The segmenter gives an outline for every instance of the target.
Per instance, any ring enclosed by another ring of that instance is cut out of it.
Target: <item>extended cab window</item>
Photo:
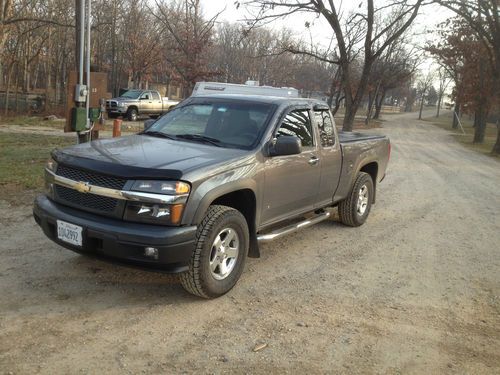
[[[323,147],[334,146],[335,142],[334,124],[329,111],[325,110],[320,111],[314,111],[314,117],[315,123],[319,130],[321,143]]]
[[[293,110],[286,115],[279,128],[276,136],[294,136],[298,137],[301,141],[303,147],[311,147],[314,145],[312,133],[312,127],[308,109],[296,109],[298,110]]]
[[[160,97],[158,93],[156,92],[152,92],[152,98],[155,100],[159,101],[160,99]]]

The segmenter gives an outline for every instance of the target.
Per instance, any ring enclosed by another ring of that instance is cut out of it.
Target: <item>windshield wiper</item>
[[[176,140],[176,136],[171,135],[158,131],[145,131],[138,133],[141,135],[147,135],[157,137]]]
[[[221,141],[215,138],[210,137],[198,134],[181,134],[175,136],[180,139],[185,139],[189,140],[198,141],[211,144],[216,146],[218,147],[222,147],[221,142]]]

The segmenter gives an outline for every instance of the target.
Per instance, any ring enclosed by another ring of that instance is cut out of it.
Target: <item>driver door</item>
[[[312,210],[318,193],[320,178],[320,167],[318,155],[318,147],[312,127],[309,109],[303,108],[290,109],[276,130],[275,137],[295,135],[302,141],[302,152],[296,155],[276,156],[268,157],[265,163],[265,171],[264,194],[261,221],[263,225],[269,224]]]
[[[154,106],[152,98],[151,93],[150,91],[146,91],[141,95],[140,100],[140,107],[141,111],[140,112],[144,114],[151,114]]]

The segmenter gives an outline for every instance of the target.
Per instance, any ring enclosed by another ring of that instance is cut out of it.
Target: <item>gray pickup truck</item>
[[[328,218],[333,207],[337,207],[341,221],[350,226],[358,226],[364,223],[375,200],[376,187],[384,177],[390,154],[390,142],[385,136],[354,133],[337,133],[331,113],[324,103],[309,99],[232,95],[213,95],[188,98],[141,133],[125,137],[99,140],[54,151],[46,167],[46,193],[37,197],[34,206],[34,218],[49,238],[68,249],[107,260],[180,274],[181,283],[188,292],[207,298],[217,297],[229,291],[236,283],[242,273],[246,257],[259,257],[259,243],[269,241]]]
[[[130,121],[136,121],[140,115],[144,115],[152,117],[158,117],[165,113],[179,103],[176,101],[170,100],[166,97],[162,97],[158,91],[152,90],[137,90],[133,89],[125,92],[119,97],[110,99],[106,101],[106,111],[109,118],[115,118],[121,116],[125,117]]]

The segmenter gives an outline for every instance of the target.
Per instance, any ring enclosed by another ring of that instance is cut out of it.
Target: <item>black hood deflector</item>
[[[93,172],[96,172],[112,176],[130,179],[180,179],[183,175],[182,171],[173,169],[162,169],[148,168],[133,166],[129,166],[121,164],[92,159],[79,156],[77,157],[67,154],[60,150],[54,150],[51,155],[58,163]]]

